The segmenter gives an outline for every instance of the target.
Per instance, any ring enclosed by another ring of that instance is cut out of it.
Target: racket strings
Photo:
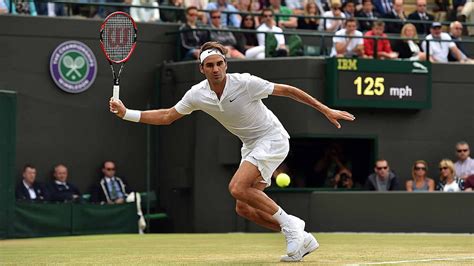
[[[114,16],[107,20],[104,29],[103,36],[103,42],[105,50],[107,54],[112,61],[120,61],[126,58],[129,54],[135,41],[135,32],[133,24],[131,20],[127,16],[118,14]]]

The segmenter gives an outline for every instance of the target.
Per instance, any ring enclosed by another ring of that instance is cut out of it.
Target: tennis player
[[[228,130],[242,141],[243,145],[241,150],[242,160],[228,187],[231,194],[236,200],[236,212],[241,216],[257,224],[275,231],[281,231],[285,235],[287,244],[287,254],[280,259],[286,261],[301,261],[303,256],[317,249],[319,245],[313,235],[304,231],[305,222],[297,217],[288,214],[262,191],[271,184],[271,175],[285,159],[289,151],[289,135],[275,115],[262,103],[262,99],[266,98],[271,95],[288,97],[310,106],[324,114],[331,123],[340,128],[339,120],[353,121],[355,117],[348,112],[331,109],[301,90],[292,86],[273,83],[252,75],[235,73],[227,74],[226,48],[217,42],[207,42],[202,46],[199,58],[200,62],[200,72],[205,75],[206,79],[192,87],[173,108],[143,111],[127,109],[120,100],[110,99],[110,111],[125,120],[156,125],[168,125],[194,111],[201,110],[212,116]]]

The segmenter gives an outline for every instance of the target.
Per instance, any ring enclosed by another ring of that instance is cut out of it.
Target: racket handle
[[[113,94],[112,98],[116,100],[120,99],[119,98],[119,85],[114,85],[113,88]]]

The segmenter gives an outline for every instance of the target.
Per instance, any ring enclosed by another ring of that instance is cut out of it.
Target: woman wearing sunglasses
[[[434,180],[428,177],[427,174],[428,167],[427,166],[427,162],[423,160],[418,160],[413,164],[412,171],[412,179],[407,181],[406,184],[406,190],[409,192],[432,191],[434,191],[435,185],[435,184]]]
[[[454,164],[451,160],[447,159],[443,159],[439,164],[440,174],[440,181],[438,185],[437,189],[444,192],[459,192],[463,190],[463,180],[455,176]]]

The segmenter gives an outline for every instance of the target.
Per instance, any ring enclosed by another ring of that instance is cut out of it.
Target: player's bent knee
[[[242,186],[236,183],[231,183],[229,186],[229,190],[232,196],[236,199],[241,199],[245,198],[245,187]]]

